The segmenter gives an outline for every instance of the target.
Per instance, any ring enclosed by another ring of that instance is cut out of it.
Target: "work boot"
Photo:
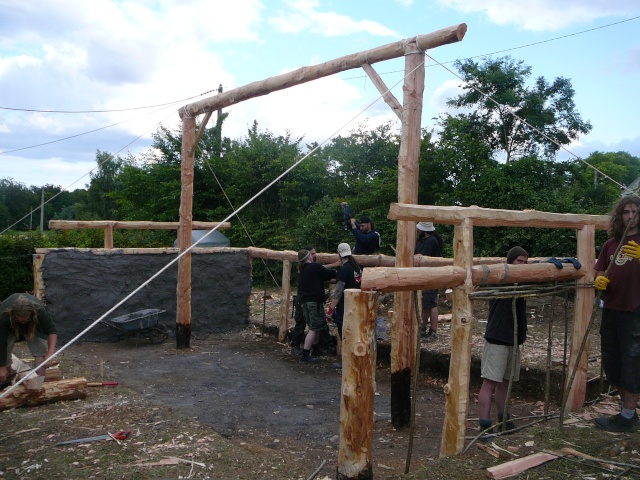
[[[498,413],[498,423],[497,428],[498,432],[508,431],[513,430],[517,427],[516,426],[511,419],[511,414],[508,414],[506,422],[503,425],[503,414]]]
[[[436,341],[438,337],[436,331],[430,328],[428,332],[424,332],[422,333],[422,337],[425,342],[430,343]]]
[[[300,358],[300,362],[304,364],[312,363],[316,363],[320,361],[318,358],[314,356],[310,356],[310,350],[303,349]]]
[[[485,441],[491,438],[495,438],[494,430],[493,429],[491,420],[479,419],[479,428],[482,434],[479,438],[479,440]]]
[[[636,412],[631,419],[626,419],[620,414],[596,418],[594,421],[597,427],[603,430],[611,432],[619,432],[632,433],[636,432],[640,424],[640,420]]]

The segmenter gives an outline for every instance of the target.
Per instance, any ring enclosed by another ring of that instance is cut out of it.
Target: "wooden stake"
[[[292,262],[288,260],[283,260],[282,283],[282,298],[280,306],[280,316],[278,340],[280,342],[284,342],[288,328],[288,320],[290,307],[291,289],[290,280],[291,274]]]

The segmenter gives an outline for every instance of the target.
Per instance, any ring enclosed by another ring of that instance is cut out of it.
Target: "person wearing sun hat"
[[[326,268],[324,265],[315,262],[309,250],[301,249],[297,255],[299,263],[298,292],[299,303],[309,330],[305,339],[300,361],[304,363],[314,363],[318,361],[318,357],[311,357],[310,353],[313,346],[319,343],[321,330],[328,330],[324,307],[325,299],[325,293],[324,282],[336,278],[336,270]]]
[[[428,343],[437,340],[438,310],[438,289],[422,290],[421,329],[421,335]],[[434,257],[442,257],[444,242],[442,238],[435,228],[432,222],[418,222],[416,226],[418,233],[418,237],[416,241],[415,254]]]
[[[344,291],[347,289],[359,289],[361,280],[362,270],[360,266],[352,255],[350,246],[346,243],[342,243],[338,245],[337,250],[342,265],[338,269],[335,288],[330,305],[327,311],[327,317],[333,316],[340,338],[342,338],[342,329],[344,314]]]

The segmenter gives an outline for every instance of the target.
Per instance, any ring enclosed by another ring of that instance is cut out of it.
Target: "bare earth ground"
[[[176,350],[174,339],[157,346],[145,341],[126,340],[116,343],[85,343],[65,350],[60,367],[65,377],[84,376],[90,381],[118,381],[120,386],[90,388],[87,399],[0,412],[0,478],[115,478],[307,479],[326,460],[317,478],[335,478],[338,445],[341,372],[332,367],[337,357],[324,357],[318,365],[303,365],[274,336],[260,332],[276,325],[280,299],[275,291],[263,306],[261,291],[255,291],[251,301],[252,326],[240,333],[193,337],[190,350]],[[559,430],[557,420],[494,439],[499,459],[474,446],[462,455],[437,462],[443,421],[444,397],[442,390],[444,378],[421,374],[418,383],[415,429],[410,474],[403,478],[409,442],[409,430],[395,431],[390,422],[390,373],[388,361],[379,357],[376,380],[373,468],[375,479],[426,478],[483,478],[486,467],[543,450],[571,446],[593,456],[631,464],[640,463],[635,436],[614,436],[595,430],[589,421],[593,416],[617,410],[614,400],[593,406],[571,419],[571,425]],[[523,378],[545,367],[550,300],[529,301],[531,317]],[[621,472],[562,459],[524,474],[523,478],[612,478]],[[538,388],[515,390],[511,411],[519,418],[543,414],[543,399]],[[564,333],[564,301],[555,300],[552,358],[561,362]],[[96,442],[54,446],[61,441],[98,435],[121,430],[131,431],[130,437],[120,443]],[[477,301],[473,352],[476,357],[482,344],[486,308]],[[422,345],[426,353],[447,352],[449,343],[449,323],[441,324],[438,342]],[[477,434],[477,385],[472,384],[467,435],[471,438]],[[590,353],[595,359],[590,368],[589,378],[599,376],[598,339],[594,339]],[[620,456],[613,460],[608,450],[622,444]],[[381,298],[381,317],[390,300]],[[632,469],[621,478],[632,478],[637,469]],[[550,414],[559,411],[552,398]],[[443,298],[441,314],[450,307]],[[104,364],[104,377],[100,377],[100,362]]]

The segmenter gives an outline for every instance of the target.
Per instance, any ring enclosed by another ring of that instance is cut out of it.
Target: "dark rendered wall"
[[[100,250],[102,254],[72,249],[48,250],[41,267],[47,308],[54,316],[58,330],[59,344],[66,343],[90,324],[92,319],[97,319],[159,271],[176,257],[178,253],[125,253],[121,250]],[[251,267],[248,251],[240,249],[214,252],[194,249],[192,253],[191,334],[237,331],[246,327],[249,322],[249,297],[251,290]],[[146,309],[163,309],[167,311],[158,316],[158,320],[169,328],[175,338],[176,313],[177,261],[105,319]],[[102,325],[98,325],[81,338],[85,341],[113,341],[116,331]]]

